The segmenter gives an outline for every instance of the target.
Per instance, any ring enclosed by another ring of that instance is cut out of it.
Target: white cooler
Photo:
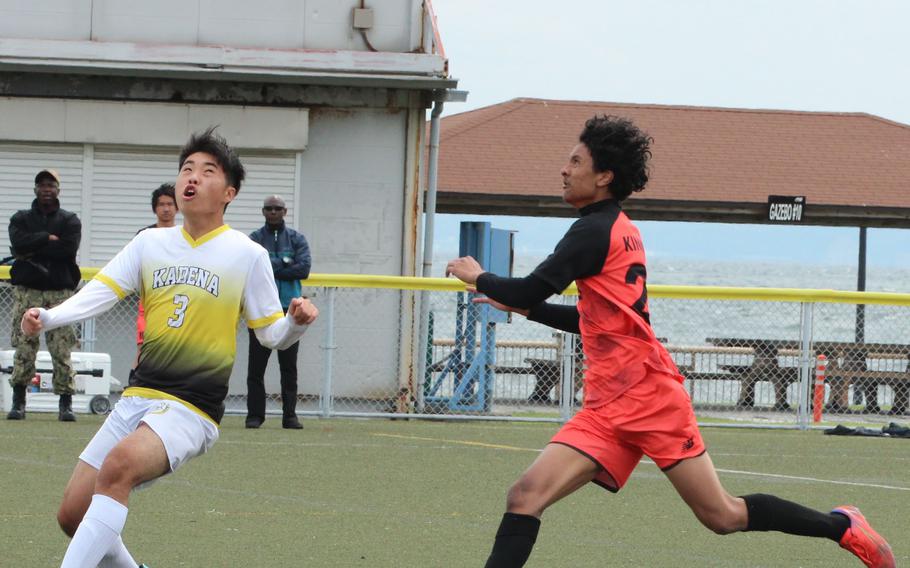
[[[110,393],[122,391],[122,385],[117,379],[111,376],[111,365],[109,353],[74,352],[70,355],[75,374],[76,392],[73,396],[73,411],[79,413],[107,414],[111,408]],[[59,396],[54,394],[52,382],[53,368],[49,351],[39,351],[36,360],[37,373],[40,377],[40,384],[37,389],[31,384],[27,387],[26,412],[58,412]],[[8,380],[12,370],[14,358],[14,350],[0,350],[0,393],[2,393],[2,410],[7,413],[12,407],[12,390]]]

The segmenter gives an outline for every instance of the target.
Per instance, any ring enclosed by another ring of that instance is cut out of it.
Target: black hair
[[[647,183],[649,174],[648,161],[651,156],[650,145],[654,140],[626,118],[608,115],[596,116],[587,120],[578,140],[588,148],[593,160],[593,168],[596,172],[613,171],[613,179],[609,185],[610,194],[619,201],[626,199],[631,193],[642,191]]]
[[[164,183],[152,192],[151,201],[152,211],[154,212],[161,196],[170,196],[176,203],[175,192],[175,185],[168,183]]]
[[[205,130],[193,134],[181,151],[178,166],[179,172],[188,157],[195,153],[200,152],[209,154],[215,158],[216,162],[224,171],[228,185],[235,188],[238,194],[245,176],[245,170],[238,156],[223,137],[213,132],[218,126],[211,126]]]

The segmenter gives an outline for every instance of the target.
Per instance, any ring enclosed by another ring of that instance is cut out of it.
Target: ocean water
[[[753,262],[721,261],[698,259],[675,259],[653,258],[648,261],[648,284],[754,287],[773,287],[848,290],[857,290],[857,265],[847,263],[836,265],[804,264],[785,262]],[[866,291],[910,293],[910,267],[897,269],[891,267],[867,266],[866,277]],[[514,263],[513,276],[523,276],[528,274],[546,257],[517,254]],[[434,255],[433,276],[443,276],[445,263],[457,254],[453,252],[441,252]]]
[[[651,298],[650,303],[651,321],[657,335],[676,345],[705,345],[708,337],[768,338],[799,339],[802,316],[799,305],[794,303],[748,301],[686,300]],[[775,262],[743,262],[655,258],[648,262],[648,284],[857,290],[857,267],[853,265],[821,265]],[[910,308],[868,305],[865,310],[862,332],[867,342],[910,343]],[[813,311],[813,338],[817,341],[854,341],[857,333],[857,307],[851,304],[815,304]],[[866,275],[866,291],[910,293],[910,270],[869,266]],[[547,340],[553,338],[553,330],[514,316],[512,323],[497,325],[497,339],[502,340]],[[448,299],[435,299],[434,310],[438,323],[436,337],[451,337],[448,327],[454,328],[454,317],[446,313]],[[513,274],[520,277],[529,274],[544,257],[516,255]],[[439,253],[434,260],[433,276],[443,276],[445,264],[454,255]]]

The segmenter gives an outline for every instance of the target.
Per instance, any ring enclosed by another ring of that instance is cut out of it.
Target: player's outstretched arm
[[[288,308],[287,315],[267,326],[255,328],[254,332],[261,345],[273,349],[282,350],[289,347],[301,339],[310,324],[318,318],[318,309],[307,298],[294,298]]]
[[[473,303],[484,304],[490,305],[492,307],[501,311],[518,313],[526,317],[528,316],[530,310],[506,305],[491,298],[487,297],[479,297],[472,299]]]
[[[578,308],[573,305],[561,305],[542,302],[530,308],[519,308],[503,304],[488,297],[479,297],[471,300],[475,303],[487,304],[502,311],[518,313],[526,317],[531,321],[541,323],[550,327],[571,333],[580,334]]]
[[[46,331],[74,323],[97,315],[107,310],[119,301],[120,297],[109,287],[96,280],[91,280],[82,289],[62,303],[48,310],[41,308],[31,308],[25,312],[20,324],[23,332],[27,335],[35,335],[42,331]]]

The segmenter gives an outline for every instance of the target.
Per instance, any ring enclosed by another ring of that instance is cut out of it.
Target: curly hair
[[[587,147],[593,159],[593,167],[596,172],[612,171],[614,176],[609,188],[611,195],[619,201],[626,199],[631,193],[642,191],[647,183],[649,174],[648,161],[651,156],[650,145],[654,140],[626,118],[608,115],[596,116],[586,121],[585,126],[579,137],[579,141]]]
[[[193,134],[182,149],[179,157],[178,170],[182,167],[187,158],[194,153],[200,152],[209,154],[215,158],[216,162],[224,171],[228,185],[234,188],[239,193],[241,184],[245,177],[245,170],[236,152],[228,144],[225,138],[214,132],[217,126],[211,126],[205,130]]]

